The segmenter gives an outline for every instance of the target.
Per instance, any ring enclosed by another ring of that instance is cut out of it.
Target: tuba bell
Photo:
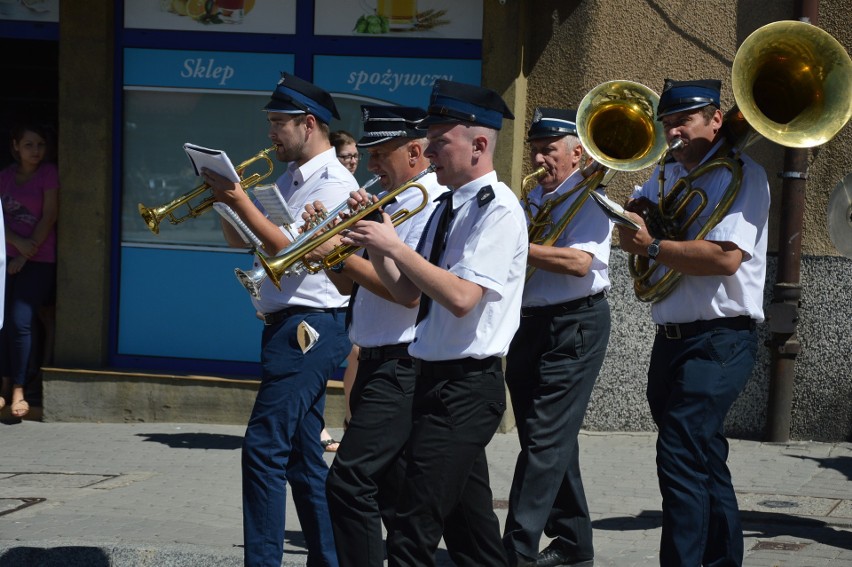
[[[736,53],[732,68],[732,86],[736,104],[725,116],[722,133],[727,141],[717,154],[674,184],[667,195],[663,195],[663,157],[659,162],[660,182],[657,210],[650,215],[656,225],[675,226],[674,239],[683,239],[691,225],[707,205],[706,195],[692,183],[711,170],[720,167],[730,169],[731,179],[725,192],[695,237],[701,240],[725,216],[738,195],[741,183],[741,168],[736,157],[761,136],[784,147],[805,148],[818,146],[830,140],[852,118],[852,60],[837,40],[820,28],[801,21],[780,21],[765,25],[748,36]],[[660,277],[653,277],[659,265],[647,258],[630,255],[629,268],[634,280],[634,290],[640,301],[655,302],[667,297],[683,275],[670,269]],[[698,201],[696,207],[687,207],[688,203]]]
[[[162,221],[167,218],[171,224],[176,225],[199,216],[212,208],[215,200],[212,194],[193,206],[192,201],[205,195],[210,189],[209,184],[203,183],[191,191],[173,200],[158,207],[148,207],[141,203],[138,204],[138,210],[149,229],[155,234],[159,234],[159,226]],[[268,154],[275,151],[276,145],[259,152],[239,165],[235,169],[240,177],[240,184],[245,191],[270,176],[274,169],[274,164]],[[265,161],[267,168],[266,172],[254,173],[244,178],[244,171],[254,163],[260,161]],[[187,210],[183,215],[177,216],[176,212],[179,208],[185,206]]]
[[[666,146],[662,129],[655,121],[656,108],[659,98],[649,87],[630,81],[617,80],[603,83],[591,90],[582,100],[577,111],[577,134],[584,151],[581,170],[584,180],[562,195],[544,202],[538,210],[533,212],[528,195],[527,179],[539,180],[546,172],[543,167],[524,179],[522,198],[529,217],[529,241],[533,244],[552,246],[586,202],[590,193],[608,182],[617,171],[632,171],[642,169],[655,162],[664,151]],[[561,216],[555,219],[552,211],[563,202],[574,196],[574,200]],[[528,265],[526,277],[528,281],[537,268]]]

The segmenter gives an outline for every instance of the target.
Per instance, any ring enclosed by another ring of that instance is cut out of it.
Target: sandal
[[[27,401],[23,399],[16,401],[11,404],[11,412],[14,417],[22,418],[28,414],[30,407]]]
[[[333,445],[339,445],[339,441],[332,438],[321,440],[321,444],[325,452],[337,452],[337,446],[332,448]]]

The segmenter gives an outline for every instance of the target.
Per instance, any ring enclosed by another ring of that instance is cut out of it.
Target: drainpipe
[[[767,343],[771,353],[771,361],[766,436],[766,440],[772,442],[787,442],[790,438],[792,404],[796,357],[801,351],[801,344],[798,339],[797,332],[801,294],[800,276],[802,236],[808,161],[808,149],[789,148],[785,150],[781,203],[781,215],[778,239],[778,264],[772,302],[767,309],[767,320],[771,337]],[[818,0],[799,0],[797,8],[799,19],[818,26]]]

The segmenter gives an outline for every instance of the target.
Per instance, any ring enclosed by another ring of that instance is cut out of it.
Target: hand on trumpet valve
[[[305,212],[302,213],[302,218],[305,222],[300,229],[300,233],[303,233],[316,227],[321,225],[328,218],[328,212],[323,204],[319,201],[316,201],[312,204],[305,204]],[[339,220],[335,219],[327,223],[324,230],[318,232],[318,235],[336,224]]]

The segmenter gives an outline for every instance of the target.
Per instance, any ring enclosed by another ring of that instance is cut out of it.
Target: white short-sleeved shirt
[[[300,167],[293,163],[288,166],[287,170],[276,182],[296,223],[292,228],[292,234],[297,234],[297,229],[302,223],[302,214],[306,204],[321,201],[329,211],[348,199],[350,192],[358,189],[358,183],[349,171],[338,160],[334,149],[330,148],[316,156]],[[251,298],[255,308],[265,314],[276,312],[290,306],[302,306],[322,308],[346,307],[349,297],[340,294],[323,271],[316,273],[282,278],[280,292],[268,278],[264,279],[260,292],[260,299]],[[253,266],[258,267],[259,263],[255,261]]]
[[[613,223],[589,197],[579,210],[553,245],[559,247],[568,247],[587,252],[594,257],[588,273],[582,277],[551,272],[537,268],[524,287],[523,307],[554,305],[596,294],[611,288],[608,271]],[[567,193],[585,179],[577,169],[554,190],[545,194],[541,186],[537,186],[528,197],[534,215],[546,201],[558,198]],[[551,217],[556,224],[576,200],[580,192],[566,199],[552,210]]]
[[[386,300],[374,294],[364,287],[360,287],[355,295],[351,325],[349,329],[349,335],[352,342],[363,347],[375,347],[410,342],[414,339],[414,329],[418,307],[409,308]],[[434,200],[437,196],[447,191],[446,187],[438,185],[435,173],[430,173],[416,181],[425,188],[429,196],[426,206],[412,218],[397,226],[396,230],[401,240],[413,249],[416,249],[428,220],[436,207]],[[385,211],[391,215],[402,208],[412,210],[421,204],[423,196],[418,188],[414,187],[406,190],[397,197],[397,201],[385,207]]]
[[[743,253],[743,261],[736,273],[730,276],[695,276],[683,275],[670,294],[651,306],[652,318],[657,324],[680,323],[726,317],[747,316],[759,322],[763,322],[763,292],[765,280],[770,192],[765,170],[748,156],[741,155],[743,176],[739,192],[727,214],[703,239],[710,241],[733,242]],[[709,202],[695,223],[690,226],[686,238],[691,240],[707,222],[715,204],[722,198],[732,177],[728,169],[720,166],[693,181],[692,185],[705,191]],[[657,203],[659,196],[658,167],[649,180],[634,192],[634,197],[644,196]],[[665,163],[665,195],[669,192],[676,181],[688,173],[682,165],[676,162]],[[657,270],[652,281],[659,279],[668,269],[661,265]],[[708,161],[721,145],[721,140],[708,153],[702,162]],[[689,212],[695,209],[697,200],[692,200]]]
[[[498,181],[496,172],[492,171],[478,179],[453,190],[452,200],[454,213],[443,254],[439,265],[457,276],[486,288],[483,298],[467,315],[457,318],[434,300],[427,317],[416,326],[414,339],[408,352],[414,357],[430,361],[449,360],[468,357],[482,359],[491,356],[504,356],[519,325],[523,286],[525,277],[528,242],[525,215],[515,194],[504,184]],[[438,222],[432,221],[424,237],[422,255],[428,259]],[[489,185],[494,196],[489,202],[481,190]],[[432,217],[437,217],[443,207],[438,207]]]

